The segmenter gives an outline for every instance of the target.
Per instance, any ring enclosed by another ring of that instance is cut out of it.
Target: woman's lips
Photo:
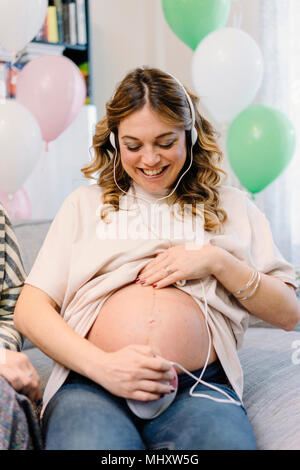
[[[166,172],[169,166],[170,165],[166,166],[165,166],[163,171],[160,173],[156,175],[146,175],[143,171],[142,169],[138,168],[139,171],[144,178],[149,179],[156,179],[164,175]]]

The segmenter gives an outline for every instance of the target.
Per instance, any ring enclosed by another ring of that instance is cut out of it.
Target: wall
[[[126,72],[139,65],[150,65],[161,68],[177,76],[185,85],[193,90],[190,69],[193,51],[176,36],[167,24],[162,11],[161,0],[109,0],[90,0],[91,24],[91,35],[93,74],[94,100],[100,116],[105,112],[105,104],[112,94],[117,82],[121,80]],[[232,8],[227,26],[232,26],[236,14],[242,12],[242,20],[240,28],[252,35],[253,39],[258,39],[258,22],[259,0],[232,0]]]

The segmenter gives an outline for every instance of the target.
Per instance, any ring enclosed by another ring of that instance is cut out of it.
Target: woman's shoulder
[[[66,200],[76,204],[82,202],[80,201],[91,200],[95,198],[98,200],[102,193],[102,188],[97,184],[91,184],[89,185],[82,185],[77,188],[70,193],[67,197]]]
[[[223,195],[225,197],[233,197],[237,196],[244,197],[248,195],[247,191],[231,185],[226,185],[224,184],[218,187],[218,189],[219,193]]]
[[[226,211],[228,218],[228,222],[240,224],[242,220],[249,218],[249,213],[253,210],[252,206],[255,207],[255,206],[251,200],[248,192],[237,187],[228,185],[222,185],[219,189],[219,193],[220,207]]]
[[[240,189],[234,186],[227,185],[223,185],[218,188],[218,190],[221,204],[224,205],[231,207],[232,204],[236,205],[237,203],[245,204],[245,202],[249,200],[249,195],[247,191],[245,190]]]

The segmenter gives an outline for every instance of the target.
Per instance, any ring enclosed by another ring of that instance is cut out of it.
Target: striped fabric
[[[0,347],[12,350],[20,351],[23,344],[23,337],[15,328],[13,322],[13,315],[16,302],[23,286],[26,275],[21,258],[19,246],[17,240],[7,213],[3,206],[0,203]]]

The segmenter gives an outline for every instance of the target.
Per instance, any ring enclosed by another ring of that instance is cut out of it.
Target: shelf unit
[[[92,77],[90,46],[90,37],[89,22],[90,18],[89,13],[89,0],[85,0],[86,25],[87,43],[86,45],[77,44],[73,45],[65,42],[61,43],[57,42],[48,42],[44,40],[39,40],[35,38],[18,54],[16,64],[10,64],[10,68],[12,65],[16,68],[20,68],[28,62],[42,55],[63,55],[73,61],[78,66],[82,64],[87,64],[84,74],[86,78],[87,90],[87,97],[86,104],[93,104],[93,93],[91,75]],[[0,62],[5,62],[9,63],[11,56],[0,47]]]

